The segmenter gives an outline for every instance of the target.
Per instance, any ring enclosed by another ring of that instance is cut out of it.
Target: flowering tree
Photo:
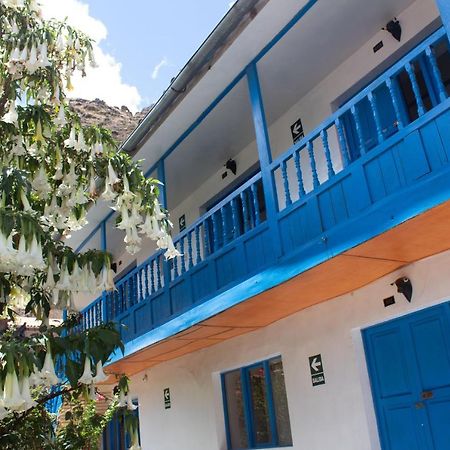
[[[43,20],[35,0],[0,0],[0,314],[11,319],[18,308],[23,307],[43,322],[38,334],[30,338],[23,337],[19,331],[6,327],[0,337],[0,418],[11,424],[11,417],[19,418],[49,399],[69,391],[73,394],[90,391],[94,396],[95,384],[105,380],[102,366],[121,344],[118,332],[113,324],[106,324],[83,332],[72,316],[59,327],[49,327],[47,321],[51,308],[72,310],[73,297],[79,293],[97,293],[115,288],[109,253],[93,250],[76,254],[65,241],[66,237],[87,224],[86,215],[88,207],[98,200],[109,202],[117,212],[117,228],[124,230],[126,247],[131,254],[137,252],[143,235],[153,239],[164,251],[167,259],[178,255],[169,234],[170,222],[158,202],[158,180],[145,178],[138,164],[117,147],[108,131],[94,126],[84,127],[66,100],[65,91],[71,89],[71,79],[77,70],[84,74],[86,64],[94,65],[91,41],[87,36],[64,23]],[[127,405],[128,384],[123,379],[119,384],[118,405]],[[56,359],[62,370],[57,374],[53,365]]]

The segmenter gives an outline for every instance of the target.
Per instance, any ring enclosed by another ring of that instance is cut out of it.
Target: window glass
[[[228,443],[230,450],[252,449],[279,446],[292,446],[291,430],[282,362],[280,356],[266,361],[226,373],[222,377],[223,381]]]
[[[251,393],[253,424],[253,430],[254,442],[257,444],[271,443],[271,435],[267,400],[266,381],[264,368],[262,365],[248,370],[249,380],[249,384]]]
[[[225,387],[228,418],[230,445],[232,449],[248,448],[248,438],[247,438],[244,408],[243,401],[242,384],[240,370],[227,373],[224,377],[224,383]]]
[[[278,441],[279,445],[292,445],[292,440],[290,423],[287,399],[284,376],[284,373],[281,358],[278,358],[273,360],[269,363],[274,405],[278,436]]]

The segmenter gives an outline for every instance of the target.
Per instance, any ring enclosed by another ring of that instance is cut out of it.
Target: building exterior
[[[143,161],[146,172],[166,183],[161,197],[174,222],[174,242],[183,255],[170,263],[148,243],[136,256],[125,254],[122,234],[111,225],[114,218],[101,203],[89,212],[90,229],[72,238],[73,245],[82,249],[103,248],[113,253],[117,269],[117,291],[96,299],[78,298],[86,328],[107,319],[124,324],[125,355],[117,354],[108,369],[131,375],[134,396],[139,402],[140,436],[143,450],[213,450],[291,447],[295,449],[374,450],[448,450],[450,446],[450,208],[450,3],[446,0],[238,0],[122,147]],[[104,448],[120,448],[109,435]]]

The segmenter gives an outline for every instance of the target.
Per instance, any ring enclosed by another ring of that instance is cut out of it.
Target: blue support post
[[[159,200],[163,208],[167,209],[168,207],[167,199],[166,180],[165,165],[165,161],[164,157],[158,161],[157,166],[157,179],[161,182]],[[164,281],[164,288],[166,291],[168,296],[168,300],[170,304],[170,310],[172,315],[173,308],[171,296],[170,292],[171,272],[171,268],[172,262],[167,260],[163,257],[162,264],[162,274]],[[173,264],[178,264],[174,259]],[[184,256],[180,257],[184,259]]]
[[[108,322],[108,318],[107,299],[106,291],[103,291],[102,294],[101,312],[102,316],[102,322]],[[105,252],[107,251],[107,246],[106,225],[106,220],[103,220],[100,225],[101,227],[101,250]]]
[[[167,204],[166,183],[165,168],[164,159],[162,159],[158,162],[157,167],[157,177],[160,182],[163,183],[160,187],[160,191],[159,200],[161,205],[166,209],[167,209]]]
[[[436,3],[439,10],[441,16],[442,22],[446,30],[448,36],[450,36],[450,2],[447,0],[436,0]]]
[[[267,219],[271,235],[275,238],[272,242],[280,242],[279,237],[279,231],[276,218],[278,200],[274,180],[270,166],[272,159],[269,136],[268,131],[262,96],[256,64],[254,62],[247,66],[246,71],[255,132],[263,185],[264,196],[266,205]],[[274,254],[278,257],[282,254],[280,245],[273,245]]]

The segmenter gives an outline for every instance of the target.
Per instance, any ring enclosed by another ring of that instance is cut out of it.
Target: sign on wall
[[[179,217],[179,232],[181,232],[185,230],[186,226],[186,218],[184,213],[183,215]]]
[[[321,354],[320,354],[309,357],[309,363],[311,375],[312,383],[313,387],[325,384],[324,370],[323,367],[322,358]]]
[[[290,127],[293,141],[294,144],[299,140],[304,137],[304,134],[302,122],[300,118],[298,120],[293,123]]]
[[[164,403],[165,409],[170,409],[171,407],[171,401],[170,390],[169,388],[165,388],[164,391]]]

